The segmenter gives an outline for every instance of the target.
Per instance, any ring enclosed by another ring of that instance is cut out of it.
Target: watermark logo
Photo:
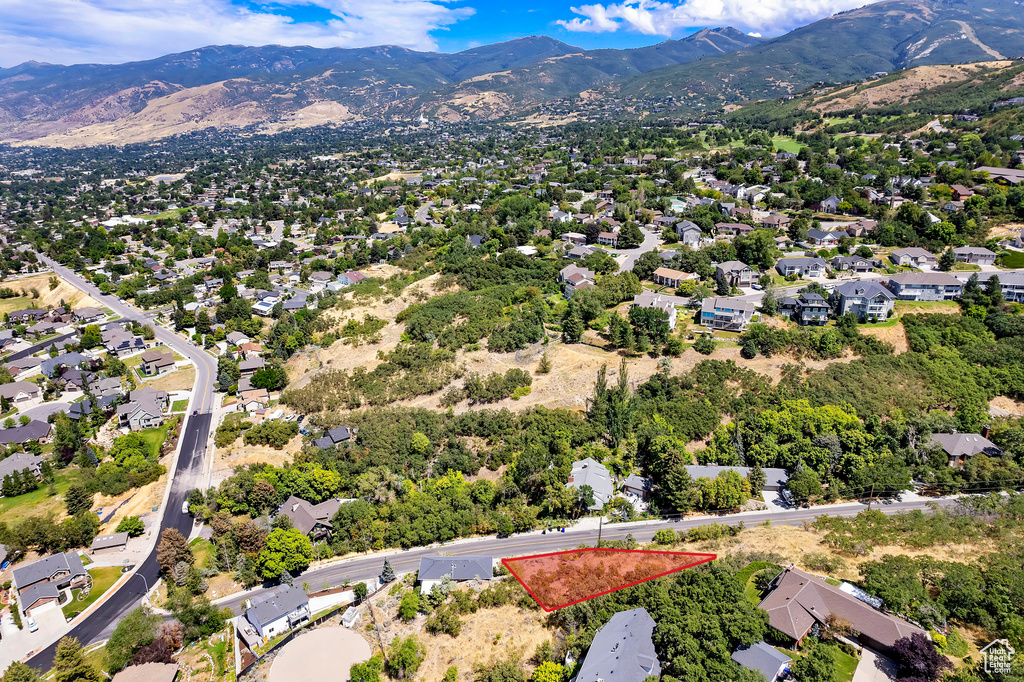
[[[1005,639],[996,639],[981,650],[984,662],[984,670],[988,673],[1010,673],[1015,652],[1009,641]]]

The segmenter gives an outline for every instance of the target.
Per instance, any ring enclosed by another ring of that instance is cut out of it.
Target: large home
[[[226,334],[226,339],[229,344],[235,346],[241,346],[252,341],[245,333],[238,331],[233,331]]]
[[[587,240],[586,235],[574,232],[563,232],[560,237],[561,240],[577,245],[586,245]]]
[[[933,254],[922,248],[918,247],[908,247],[892,251],[889,255],[890,260],[897,266],[910,266],[919,267],[923,265],[934,266],[937,262],[937,257]]]
[[[678,223],[675,227],[676,231],[679,237],[679,241],[692,247],[698,246],[701,242],[702,238],[702,231],[700,227],[691,221],[687,220]]]
[[[616,613],[596,632],[574,682],[643,682],[649,678],[660,678],[661,668],[652,638],[656,623],[643,607]]]
[[[53,427],[49,423],[38,420],[33,420],[26,424],[8,428],[0,429],[0,444],[16,444],[23,445],[30,442],[47,443],[51,436]]]
[[[316,540],[329,536],[333,529],[331,520],[342,504],[351,501],[335,498],[329,499],[321,503],[314,505],[296,496],[290,496],[278,509],[276,514],[289,518],[294,528]]]
[[[834,214],[838,212],[838,206],[841,201],[837,196],[832,195],[819,202],[810,205],[810,208],[815,211]]]
[[[1024,303],[1024,272],[1013,271],[999,272],[998,275],[989,275],[989,279],[994,276],[999,278],[998,279],[1003,297],[1007,302],[1020,303]]]
[[[41,474],[41,465],[44,459],[40,456],[29,452],[16,452],[0,461],[0,482],[8,475],[12,475],[16,472],[23,472],[27,469],[31,474],[38,478]]]
[[[850,624],[860,644],[888,656],[892,656],[892,648],[897,640],[917,634],[928,636],[920,627],[884,613],[818,577],[791,567],[782,571],[769,585],[769,593],[758,607],[768,613],[770,625],[799,644],[815,625],[824,626],[833,617],[841,618]]]
[[[656,284],[667,286],[674,288],[678,288],[682,282],[691,279],[696,279],[695,273],[687,273],[669,268],[665,267],[658,267],[652,274],[651,280]]]
[[[48,310],[33,308],[10,312],[8,316],[9,323],[13,325],[18,324],[28,324],[37,322],[48,317]]]
[[[259,357],[252,357],[254,358],[247,359],[239,363],[238,368],[242,377],[251,377],[261,370],[265,368],[265,363],[263,359]]]
[[[813,324],[820,326],[826,324],[829,314],[829,304],[821,295],[811,292],[805,292],[796,297],[786,297],[782,299],[780,306],[782,310],[791,312],[793,319],[801,325]]]
[[[702,478],[715,479],[724,471],[734,471],[744,478],[748,478],[752,467],[738,466],[720,466],[716,464],[709,464],[705,465],[685,465],[684,468],[692,479]],[[763,491],[776,492],[783,490],[788,484],[789,476],[785,469],[768,467],[763,469],[765,476],[765,481],[762,488]]]
[[[79,324],[88,324],[97,322],[103,319],[106,316],[100,308],[90,306],[86,306],[75,310],[73,313],[73,321]]]
[[[127,532],[114,533],[106,535],[96,536],[90,546],[90,554],[94,556],[99,555],[123,551],[125,551],[129,537]]]
[[[776,269],[780,275],[785,276],[797,275],[807,277],[820,277],[825,273],[826,265],[825,261],[818,257],[798,257],[796,258],[782,258],[776,264]]]
[[[598,234],[597,242],[598,244],[610,246],[617,249],[619,234],[615,232],[607,232],[603,231]]]
[[[42,373],[49,378],[53,378],[62,374],[65,368],[79,368],[84,362],[88,365],[92,365],[92,358],[77,352],[70,352],[59,354],[55,357],[43,360],[40,366]]]
[[[748,325],[752,322],[755,311],[754,303],[735,298],[725,298],[712,297],[703,299],[701,303],[700,324],[710,328],[731,331],[744,331]]]
[[[762,640],[752,645],[739,647],[731,656],[732,660],[746,668],[760,673],[769,682],[774,682],[786,673],[793,659]]]
[[[730,286],[739,287],[748,287],[757,281],[758,275],[757,271],[744,263],[736,260],[720,263],[716,268],[716,278],[723,278]]]
[[[631,307],[654,308],[664,311],[668,317],[668,324],[670,329],[674,329],[676,325],[677,317],[676,309],[673,303],[662,296],[655,293],[645,291],[640,294],[634,296],[634,300]]]
[[[141,362],[140,367],[143,373],[149,375],[156,375],[174,368],[175,362],[172,353],[168,352],[153,351],[145,351],[141,356]]]
[[[350,428],[345,426],[339,426],[324,431],[323,436],[313,441],[313,445],[320,448],[330,448],[342,443],[348,442],[352,440],[354,435]]]
[[[254,600],[245,612],[245,618],[252,626],[263,640],[267,640],[294,628],[310,619],[309,599],[303,590],[289,585],[284,585]]]
[[[166,391],[144,388],[129,392],[128,403],[118,406],[117,413],[120,426],[127,427],[132,431],[138,431],[157,426],[162,423],[163,413],[169,406],[169,398]]]
[[[489,556],[436,556],[434,557],[422,557],[417,576],[421,586],[421,593],[427,594],[446,577],[453,581],[482,580],[491,580],[493,576],[493,558]]]
[[[838,232],[824,231],[816,229],[810,229],[808,232],[808,241],[813,244],[822,246],[831,247],[835,246],[839,243],[841,238],[847,237],[846,232]]]
[[[15,569],[13,573],[13,582],[18,594],[18,599],[22,609],[27,615],[33,609],[47,603],[59,603],[61,590],[77,587],[85,583],[88,577],[78,554],[74,552],[63,554],[55,554],[25,566]]]
[[[41,394],[38,384],[22,381],[16,381],[9,383],[0,385],[0,397],[6,398],[11,404],[18,404],[27,402],[39,398]]]
[[[879,283],[874,281],[856,281],[843,283],[831,292],[830,299],[835,306],[837,315],[842,315],[850,313],[857,315],[860,320],[884,320],[888,318],[894,309],[895,295]]]
[[[124,357],[143,350],[146,348],[145,340],[140,336],[134,335],[119,326],[114,325],[102,332],[102,338],[103,344],[107,352],[116,357]]]
[[[978,265],[993,265],[995,261],[997,254],[986,248],[982,247],[959,247],[952,249],[957,262],[961,262]]]
[[[989,429],[985,427],[983,434],[961,433],[935,434],[931,435],[931,441],[940,447],[948,455],[948,463],[950,467],[960,468],[972,457],[979,454],[995,457],[1002,456],[1003,450],[987,439]]]
[[[911,272],[894,275],[885,284],[898,300],[932,301],[955,300],[960,298],[963,292],[964,283],[948,273],[938,272]]]
[[[559,281],[564,284],[564,298],[571,299],[575,289],[594,286],[596,275],[593,271],[571,264],[560,271]]]
[[[588,507],[594,511],[601,510],[606,503],[610,500],[614,492],[610,475],[607,468],[602,464],[589,457],[585,459],[574,462],[566,486],[577,490],[585,486],[589,486],[593,492],[594,503]]]
[[[850,271],[856,273],[869,273],[873,271],[874,267],[874,262],[870,259],[854,255],[850,256],[836,256],[831,260],[832,268],[837,271]]]

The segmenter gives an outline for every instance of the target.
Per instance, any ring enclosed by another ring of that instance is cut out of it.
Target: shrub
[[[129,533],[129,537],[137,537],[143,534],[145,530],[144,524],[138,516],[128,516],[121,520],[115,530],[117,533],[125,532]]]
[[[702,336],[696,340],[693,347],[696,352],[706,355],[710,355],[715,350],[716,342],[709,336]]]
[[[676,534],[674,530],[670,529],[660,529],[653,535],[653,540],[656,544],[663,545],[668,545],[675,544],[676,540]]]
[[[814,571],[832,574],[846,567],[846,561],[840,557],[823,553],[812,553],[805,556],[803,560],[804,565]]]

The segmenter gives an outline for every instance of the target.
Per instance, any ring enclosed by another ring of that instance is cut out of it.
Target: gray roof
[[[890,300],[895,300],[895,296],[887,289],[877,282],[873,281],[853,281],[844,283],[834,290],[838,294],[849,297],[854,296],[872,297],[880,295]]]
[[[352,434],[349,428],[344,426],[340,426],[325,431],[322,437],[313,441],[314,446],[322,448],[329,448],[339,443],[351,440]]]
[[[57,366],[64,365],[74,368],[79,366],[84,361],[90,361],[90,358],[77,352],[68,352],[70,353],[59,354],[57,357],[45,359],[41,364],[41,371],[48,377],[52,377]]]
[[[688,474],[693,478],[705,478],[714,479],[722,472],[727,470],[734,471],[746,478],[749,474],[751,467],[739,466],[695,465],[686,465],[685,468]],[[789,477],[786,469],[770,468],[763,468],[766,478],[766,484],[778,484],[784,487],[788,482]]]
[[[606,502],[610,500],[614,492],[609,472],[604,465],[591,458],[587,458],[573,463],[572,469],[566,486],[579,488],[585,485],[590,486],[593,491],[595,503],[590,508],[594,510],[600,510]]]
[[[752,645],[738,648],[730,658],[746,668],[759,672],[770,682],[774,681],[781,668],[790,662],[790,658],[765,642],[760,641]]]
[[[60,593],[55,584],[51,582],[41,582],[32,585],[26,589],[22,591],[18,598],[23,610],[31,608],[36,602],[42,599],[58,599]]]
[[[991,456],[999,456],[1003,454],[1002,450],[988,439],[978,434],[964,433],[952,433],[948,434],[935,434],[931,435],[931,441],[939,445],[949,456],[973,456],[979,454],[985,454]]]
[[[0,482],[6,476],[16,471],[21,471],[27,468],[33,471],[37,471],[41,465],[43,459],[41,456],[26,452],[18,452],[0,461]]]
[[[89,549],[96,550],[108,549],[126,545],[129,537],[128,532],[122,532],[105,535],[95,537]]]
[[[86,571],[83,567],[79,555],[73,551],[65,554],[55,554],[30,564],[14,570],[13,575],[14,581],[20,590],[36,583],[49,580],[54,575],[63,571],[69,571],[72,576],[79,575],[85,575]]]
[[[915,284],[949,286],[964,286],[962,282],[952,275],[944,272],[911,272],[894,275],[888,280],[899,285]]]
[[[34,441],[46,437],[51,433],[52,427],[50,424],[37,420],[32,420],[28,424],[0,430],[0,443],[15,443],[22,444],[30,441]]]
[[[265,367],[265,363],[263,359],[259,357],[256,357],[244,360],[239,363],[238,367],[240,371],[259,370]]]
[[[795,266],[804,267],[809,267],[812,265],[817,265],[823,268],[826,264],[824,260],[818,257],[796,257],[794,258],[782,258],[777,261],[777,267]]]
[[[41,393],[38,384],[24,381],[15,381],[0,385],[0,395],[8,399],[12,399],[18,394],[23,392],[30,395],[37,396]]]
[[[649,677],[660,677],[661,669],[652,639],[652,634],[656,624],[644,608],[640,608],[617,613],[596,633],[575,682],[642,682]]]
[[[493,576],[493,558],[489,556],[464,556],[452,557],[441,556],[437,557],[422,557],[418,574],[419,580],[439,580],[448,575],[452,580],[469,580],[477,578],[486,580],[490,580]]]
[[[254,602],[246,612],[246,618],[252,623],[261,628],[308,604],[309,600],[306,594],[300,589],[291,586],[285,585]]]

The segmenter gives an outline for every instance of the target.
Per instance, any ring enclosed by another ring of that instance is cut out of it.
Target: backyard
[[[65,470],[56,472],[54,486],[55,495],[50,494],[49,486],[44,484],[38,489],[29,493],[12,497],[0,497],[0,516],[5,522],[12,523],[31,517],[41,518],[63,513],[64,506],[60,497],[77,477],[77,472]]]

